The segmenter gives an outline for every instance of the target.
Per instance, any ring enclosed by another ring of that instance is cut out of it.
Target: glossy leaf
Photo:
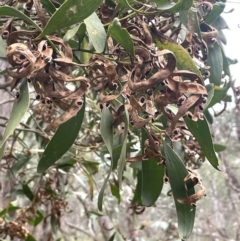
[[[162,165],[158,165],[157,161],[155,159],[151,158],[146,161],[142,161],[142,189],[141,194],[142,204],[146,206],[151,206],[155,203],[159,196],[161,192],[163,186],[164,166]],[[144,149],[143,144],[147,138],[147,134],[145,130],[143,128],[142,130],[142,150]]]
[[[223,61],[221,49],[218,43],[219,42],[216,42],[214,43],[208,47],[209,52],[208,55],[207,63],[206,64],[210,66],[209,72],[210,70],[210,75],[209,79],[210,83],[214,83],[215,85],[220,86],[222,77],[223,63]]]
[[[210,13],[206,16],[204,20],[207,24],[211,24],[212,22],[218,18],[223,11],[225,7],[225,3],[220,2],[216,2],[213,6],[213,8]]]
[[[214,144],[214,148],[216,152],[221,152],[225,150],[226,150],[227,147],[223,145],[219,144]]]
[[[26,79],[24,79],[21,84],[20,87],[20,95],[19,99],[15,101],[12,109],[10,117],[8,121],[7,126],[4,132],[1,144],[0,149],[3,148],[4,144],[8,138],[13,132],[20,122],[28,109],[29,103],[29,97],[28,84]]]
[[[230,81],[223,87],[215,86],[214,89],[214,94],[212,98],[210,104],[209,102],[208,108],[209,108],[215,105],[215,104],[220,102],[226,95],[231,85],[231,81]]]
[[[41,31],[42,29],[31,19],[26,15],[12,7],[7,6],[3,6],[1,7],[0,8],[0,15],[7,16],[16,17],[21,19],[25,21],[33,26],[38,30]]]
[[[216,155],[213,144],[212,138],[208,124],[206,119],[204,116],[204,120],[202,120],[194,121],[185,116],[185,121],[190,132],[191,132],[198,142],[204,154],[213,167],[219,170],[218,165],[219,165],[217,156]]]
[[[77,137],[83,121],[85,110],[85,101],[83,101],[83,105],[81,109],[77,114],[77,115],[61,125],[59,127],[44,151],[44,152],[39,162],[37,167],[37,171],[41,173],[51,166],[69,150],[72,145]]]
[[[98,208],[101,212],[102,210],[102,205],[104,192],[109,178],[110,177],[113,165],[112,155],[113,145],[113,138],[112,121],[112,117],[109,109],[108,108],[104,108],[102,111],[101,117],[100,130],[103,140],[108,150],[111,157],[111,166],[107,176],[104,181],[103,185],[99,193],[98,200]]]
[[[102,23],[101,22],[101,21],[95,12],[89,16],[89,17],[84,20],[85,25],[86,23],[86,27],[89,37],[89,38],[93,45],[96,51],[100,53],[104,51],[105,45],[106,45],[107,35],[104,28]]]
[[[128,111],[125,105],[124,104],[125,116],[125,120],[124,125],[125,123],[124,129],[123,142],[120,157],[118,163],[118,177],[119,187],[121,190],[122,180],[123,172],[125,167],[126,161],[127,143],[128,132],[129,126],[129,116]]]
[[[196,209],[190,205],[181,204],[176,200],[182,198],[186,198],[190,195],[195,193],[193,182],[190,188],[186,191],[183,179],[189,174],[185,166],[181,160],[168,144],[164,140],[163,146],[167,169],[172,192],[175,202],[178,220],[178,229],[180,238],[186,240],[191,234],[193,229],[195,217],[195,213]]]
[[[108,32],[115,41],[122,45],[125,50],[133,56],[135,55],[134,50],[134,46],[133,41],[128,32],[125,28],[121,27],[121,24],[118,18],[115,18],[109,26],[108,31]]]
[[[22,189],[25,196],[31,201],[33,200],[34,196],[33,192],[31,190],[28,185],[29,184],[22,184]]]
[[[89,16],[99,7],[102,2],[102,0],[78,0],[80,1],[72,0],[66,0],[57,10],[52,16],[45,27],[44,27],[43,31],[38,38],[40,38],[53,32],[60,29],[71,26],[71,25],[79,23]]]

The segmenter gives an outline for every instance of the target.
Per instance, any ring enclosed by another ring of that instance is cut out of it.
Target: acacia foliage
[[[61,195],[54,190],[59,188],[59,172],[73,173],[78,163],[89,179],[91,197],[94,189],[93,179],[100,163],[105,163],[106,173],[98,198],[98,209],[102,211],[105,190],[112,179],[111,188],[119,198],[122,183],[128,180],[124,174],[128,168],[133,168],[132,177],[136,179],[131,204],[134,210],[141,206],[152,206],[160,195],[164,181],[169,181],[177,212],[179,236],[183,239],[189,238],[193,228],[197,201],[206,195],[206,188],[195,170],[207,159],[214,168],[218,169],[218,160],[209,127],[213,120],[208,109],[225,98],[227,91],[231,84],[230,80],[229,61],[225,55],[222,44],[225,40],[222,30],[226,26],[224,20],[220,15],[225,7],[224,1],[196,1],[182,0],[170,2],[165,0],[145,1],[130,1],[124,0],[112,1],[93,0],[39,1],[35,0],[14,2],[7,0],[5,5],[0,7],[0,14],[4,19],[1,30],[2,38],[6,45],[6,57],[10,65],[6,72],[11,80],[10,90],[16,93],[16,100],[1,143],[1,153],[7,164],[5,168],[16,175],[22,172],[20,190],[29,200],[28,208],[21,208],[19,212],[24,218],[20,222],[18,214],[12,222],[6,222],[5,227],[17,225],[12,234],[7,227],[4,233],[12,237],[31,238],[25,226],[28,221],[34,219],[36,225],[49,215],[59,226],[61,219],[61,214],[66,207],[65,190],[61,190]],[[33,131],[37,149],[43,149],[43,153],[32,154],[33,144],[28,142],[28,133]],[[40,207],[51,205],[51,214],[39,212]],[[20,129],[18,140],[15,134],[19,123],[26,126],[24,130]],[[31,177],[27,176],[29,169],[26,163],[31,163]],[[32,186],[33,181],[38,183],[38,189]],[[7,211],[1,214],[3,223]],[[30,113],[25,124],[26,112]],[[14,141],[8,138],[14,133]],[[20,153],[16,151],[18,147],[22,148]],[[98,161],[89,161],[94,157]],[[108,162],[107,154],[111,155]]]

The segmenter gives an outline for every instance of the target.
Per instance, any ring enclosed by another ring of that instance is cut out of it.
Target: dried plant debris
[[[113,13],[123,18],[119,22],[128,35],[133,44],[131,54],[112,35],[108,33],[104,53],[97,53],[92,49],[88,50],[80,48],[82,39],[87,36],[87,31],[82,35],[78,31],[71,41],[66,42],[62,39],[65,33],[62,29],[40,39],[40,31],[28,23],[10,18],[3,24],[0,33],[7,43],[6,55],[11,67],[7,70],[12,79],[11,90],[16,88],[23,78],[27,78],[35,90],[36,99],[39,104],[32,107],[37,120],[43,120],[46,124],[45,131],[54,131],[62,124],[77,114],[83,105],[83,96],[87,93],[94,93],[94,100],[102,106],[109,106],[113,119],[113,126],[116,130],[120,126],[124,126],[126,109],[129,113],[131,128],[140,129],[144,127],[148,134],[148,138],[145,143],[143,155],[138,157],[127,157],[128,162],[139,161],[154,158],[160,163],[164,163],[164,158],[161,152],[162,140],[167,136],[174,142],[181,142],[184,150],[184,162],[192,167],[197,168],[204,158],[201,148],[188,129],[184,120],[186,116],[194,121],[204,119],[203,110],[208,98],[208,93],[203,80],[209,77],[209,67],[205,63],[208,57],[208,48],[218,37],[218,30],[207,23],[203,20],[212,10],[212,1],[199,1],[194,2],[195,8],[201,8],[203,15],[197,14],[195,20],[189,15],[185,26],[179,22],[179,17],[175,13],[161,11],[157,13],[148,12],[150,5],[134,5],[135,9],[142,9],[127,17],[115,12],[114,5],[110,7],[107,3],[102,3],[96,12],[102,23],[111,25]],[[18,1],[25,4],[24,14],[34,18],[35,23],[42,27],[46,26],[50,18],[49,14],[38,1],[34,0]],[[84,64],[79,60],[86,50],[89,59]],[[154,121],[160,123],[157,128],[152,126]],[[14,5],[16,1],[5,1],[9,5]],[[54,0],[53,5],[60,6]],[[184,34],[180,34],[183,29]]]

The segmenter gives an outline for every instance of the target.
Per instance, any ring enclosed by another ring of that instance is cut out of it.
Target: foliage
[[[53,232],[60,226],[62,215],[67,209],[67,196],[72,187],[68,183],[73,176],[81,182],[77,172],[78,168],[84,173],[89,185],[89,194],[92,199],[97,185],[94,179],[98,174],[102,175],[101,182],[102,186],[98,198],[98,209],[103,212],[104,194],[110,183],[111,193],[121,202],[121,185],[128,185],[133,189],[131,207],[136,214],[139,207],[153,205],[160,196],[164,180],[169,182],[176,207],[180,239],[187,239],[192,233],[195,218],[196,204],[205,194],[205,186],[194,169],[199,169],[206,159],[217,170],[219,165],[214,147],[223,150],[224,146],[214,144],[210,132],[211,115],[208,109],[221,101],[228,101],[225,97],[231,83],[228,59],[223,50],[224,37],[217,34],[225,27],[220,16],[224,8],[224,1],[175,1],[171,4],[167,0],[144,1],[110,0],[52,1],[48,0],[16,1],[7,0],[6,5],[0,7],[2,22],[1,34],[6,44],[6,57],[11,66],[6,71],[12,79],[10,89],[16,93],[16,100],[1,143],[1,151],[5,162],[2,166],[10,176],[16,176],[19,182],[12,188],[29,199],[27,207],[21,207],[13,221],[7,221],[10,206],[1,212],[5,236],[34,239],[25,227],[26,223],[35,226],[50,218]],[[122,235],[117,229],[110,240]],[[21,119],[24,130],[17,128]],[[31,92],[30,106],[28,88]],[[4,52],[2,45],[0,53]]]

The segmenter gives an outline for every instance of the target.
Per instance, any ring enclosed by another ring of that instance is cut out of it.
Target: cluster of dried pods
[[[162,46],[161,43],[168,42],[180,47],[202,66],[204,77],[209,77],[209,72],[204,64],[208,54],[208,45],[212,43],[217,36],[217,30],[205,23],[199,15],[200,28],[202,33],[201,40],[195,32],[190,32],[180,24],[176,25],[178,20],[176,15],[162,12],[154,15],[132,15],[121,21],[122,27],[126,28],[133,40],[135,56],[132,56],[109,36],[106,45],[106,52],[102,54],[93,54],[87,64],[80,64],[74,56],[72,48],[59,36],[53,35],[47,36],[47,40],[38,39],[39,32],[28,28],[25,24],[19,31],[15,26],[14,18],[9,19],[0,31],[7,42],[6,56],[11,66],[8,70],[8,74],[13,78],[11,87],[12,91],[24,77],[30,80],[36,92],[36,98],[51,107],[60,108],[60,114],[50,122],[46,128],[47,131],[54,130],[60,125],[76,115],[83,105],[83,95],[89,90],[98,92],[98,101],[101,107],[107,105],[111,110],[113,117],[113,125],[116,129],[120,123],[124,124],[125,110],[129,113],[131,125],[136,128],[146,128],[148,135],[143,156],[128,158],[128,161],[140,161],[155,157],[161,164],[165,162],[160,150],[162,143],[160,135],[168,135],[173,142],[181,140],[186,153],[186,162],[193,159],[192,163],[197,162],[196,157],[201,159],[201,151],[197,142],[191,136],[182,117],[187,116],[195,121],[203,118],[203,111],[208,95],[203,82],[203,77],[187,70],[178,70],[175,54]],[[41,26],[45,26],[49,18],[37,0],[26,1],[25,14],[31,16],[32,8],[36,12],[37,18]],[[103,3],[98,10],[99,17],[103,23],[110,23],[114,10]],[[161,116],[165,118],[167,124],[162,127],[163,133],[156,133],[148,124]],[[206,15],[212,8],[212,1],[197,1],[196,4],[201,6]],[[180,203],[187,203],[194,204],[202,195],[198,193],[186,200],[179,200]],[[179,39],[179,33],[183,28],[186,33],[185,39]],[[197,184],[200,188],[201,193],[205,194],[205,189],[198,180]],[[74,90],[70,90],[66,85],[70,82],[74,83]],[[82,70],[77,72],[85,74],[73,76],[73,70]],[[136,9],[141,7],[141,11],[149,11],[141,6],[135,5]],[[176,111],[171,111],[169,106],[174,106]],[[188,178],[194,179],[193,171]],[[123,96],[126,103],[120,104]],[[157,40],[162,47],[156,46]]]

